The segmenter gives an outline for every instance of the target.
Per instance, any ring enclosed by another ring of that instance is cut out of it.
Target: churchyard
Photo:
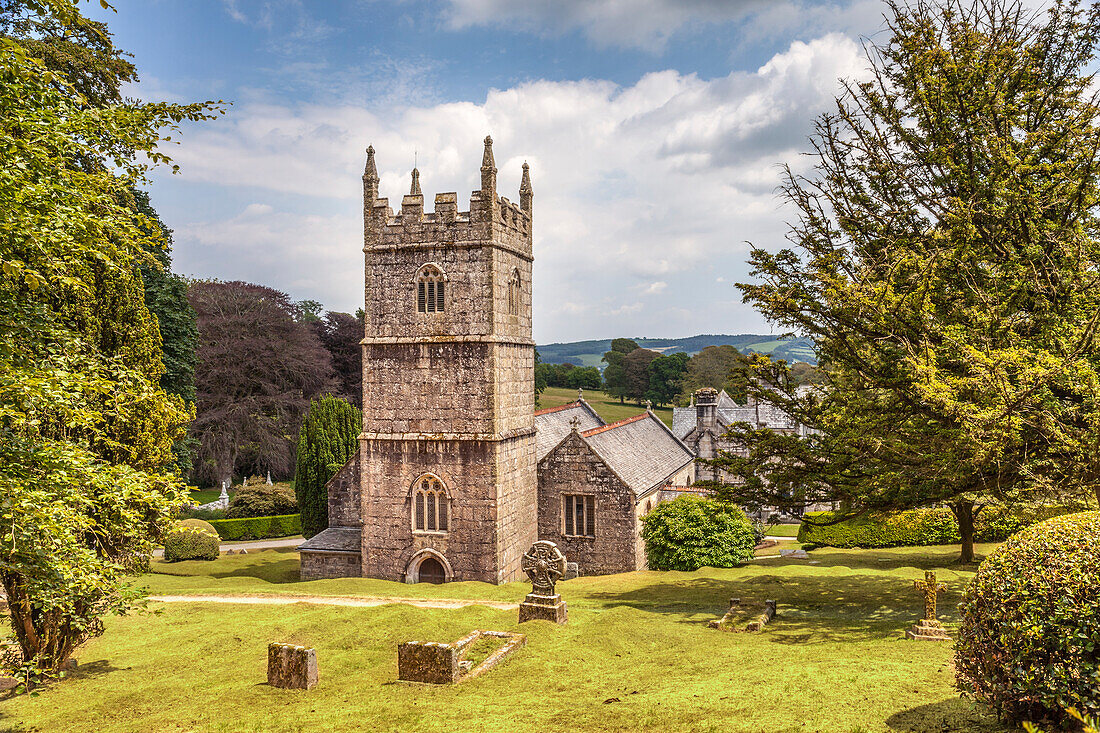
[[[597,390],[585,390],[583,394],[584,398],[606,423],[612,423],[638,414],[645,408],[628,400],[624,403],[620,403],[619,399],[608,396],[605,392]],[[539,400],[539,408],[551,408],[577,401],[578,391],[573,389],[554,387],[548,387],[541,394]],[[672,425],[672,409],[668,407],[661,407],[653,406],[652,411],[668,425]]]
[[[302,730],[669,731],[1009,731],[988,710],[960,698],[953,686],[952,644],[905,641],[903,632],[920,618],[924,599],[912,584],[933,569],[946,589],[940,596],[940,618],[953,634],[958,619],[955,607],[975,567],[956,565],[956,546],[867,550],[813,549],[808,560],[758,559],[738,568],[583,577],[557,584],[569,607],[569,622],[563,626],[541,621],[518,625],[516,610],[473,605],[455,609],[424,608],[398,603],[365,608],[306,604],[150,603],[148,612],[108,619],[106,633],[80,650],[78,671],[64,682],[2,703],[3,730],[77,730],[298,731]],[[257,551],[207,562],[153,563],[151,573],[141,578],[153,596],[382,597],[483,600],[518,604],[532,587],[526,582],[496,586],[473,582],[408,585],[364,578],[298,582],[296,553],[290,549]],[[491,671],[456,687],[397,683],[397,644],[414,639],[450,642],[476,629],[524,633],[528,643]],[[316,648],[320,683],[310,691],[272,689],[265,681],[269,641]],[[730,596],[754,603],[777,599],[779,614],[759,634],[719,632],[706,625],[726,612]],[[979,545],[982,556],[994,546]]]

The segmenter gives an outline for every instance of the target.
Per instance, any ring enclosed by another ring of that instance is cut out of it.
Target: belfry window
[[[567,536],[574,536],[595,537],[594,496],[590,495],[572,495],[566,494],[562,496],[563,502],[563,534]]]
[[[420,270],[417,279],[417,312],[426,313],[443,312],[445,307],[445,275],[436,266],[427,265]]]
[[[519,315],[520,310],[521,292],[521,284],[520,275],[518,269],[514,269],[508,283],[508,313],[511,315]]]
[[[433,476],[426,476],[418,481],[413,496],[413,530],[418,531],[447,532],[448,528],[449,512],[449,500],[442,483]]]

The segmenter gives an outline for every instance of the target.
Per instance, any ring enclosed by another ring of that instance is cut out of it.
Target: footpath
[[[287,605],[299,603],[322,605],[361,607],[371,607],[389,604],[404,604],[422,608],[443,609],[456,609],[468,606],[484,606],[500,610],[515,610],[519,608],[519,603],[471,599],[433,599],[394,597],[350,596],[280,595],[150,595],[148,600],[169,603],[206,603],[260,605]]]

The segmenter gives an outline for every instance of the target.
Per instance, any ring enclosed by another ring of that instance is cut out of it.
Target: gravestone
[[[268,654],[268,684],[274,687],[289,689],[310,689],[318,683],[318,670],[315,649],[288,644],[270,643]]]
[[[776,600],[766,600],[764,612],[760,614],[757,618],[750,622],[746,626],[746,631],[751,632],[758,632],[762,631],[764,626],[776,615]]]
[[[950,641],[949,635],[937,618],[937,593],[942,591],[943,587],[937,583],[935,571],[925,571],[925,581],[914,580],[914,587],[921,592],[924,598],[924,618],[906,632],[907,639],[935,641]]]
[[[566,559],[554,542],[539,541],[534,543],[530,549],[522,558],[522,567],[532,582],[532,591],[519,606],[519,623],[534,620],[546,620],[563,625],[567,620],[567,605],[555,591],[555,584],[566,572]]]
[[[579,565],[575,562],[567,562],[565,572],[561,579],[562,581],[571,580],[579,577]]]

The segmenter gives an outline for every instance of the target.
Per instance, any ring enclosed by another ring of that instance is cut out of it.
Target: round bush
[[[732,504],[691,496],[682,496],[672,501],[660,503],[643,519],[643,536],[649,569],[691,571],[704,567],[732,567],[753,556],[755,545],[752,527],[741,509]]]
[[[164,559],[169,562],[198,559],[203,560],[216,560],[220,553],[220,537],[212,525],[199,519],[187,519],[176,523],[169,531],[164,542]]]
[[[272,485],[262,484],[239,489],[233,497],[226,512],[226,517],[230,519],[294,514],[299,512],[294,491],[289,485],[280,483]]]
[[[1067,707],[1089,716],[1100,716],[1100,511],[1063,516],[1030,526],[1009,539],[980,565],[976,576],[968,587],[961,605],[962,620],[956,651],[957,686],[1014,721],[1064,721]]]

